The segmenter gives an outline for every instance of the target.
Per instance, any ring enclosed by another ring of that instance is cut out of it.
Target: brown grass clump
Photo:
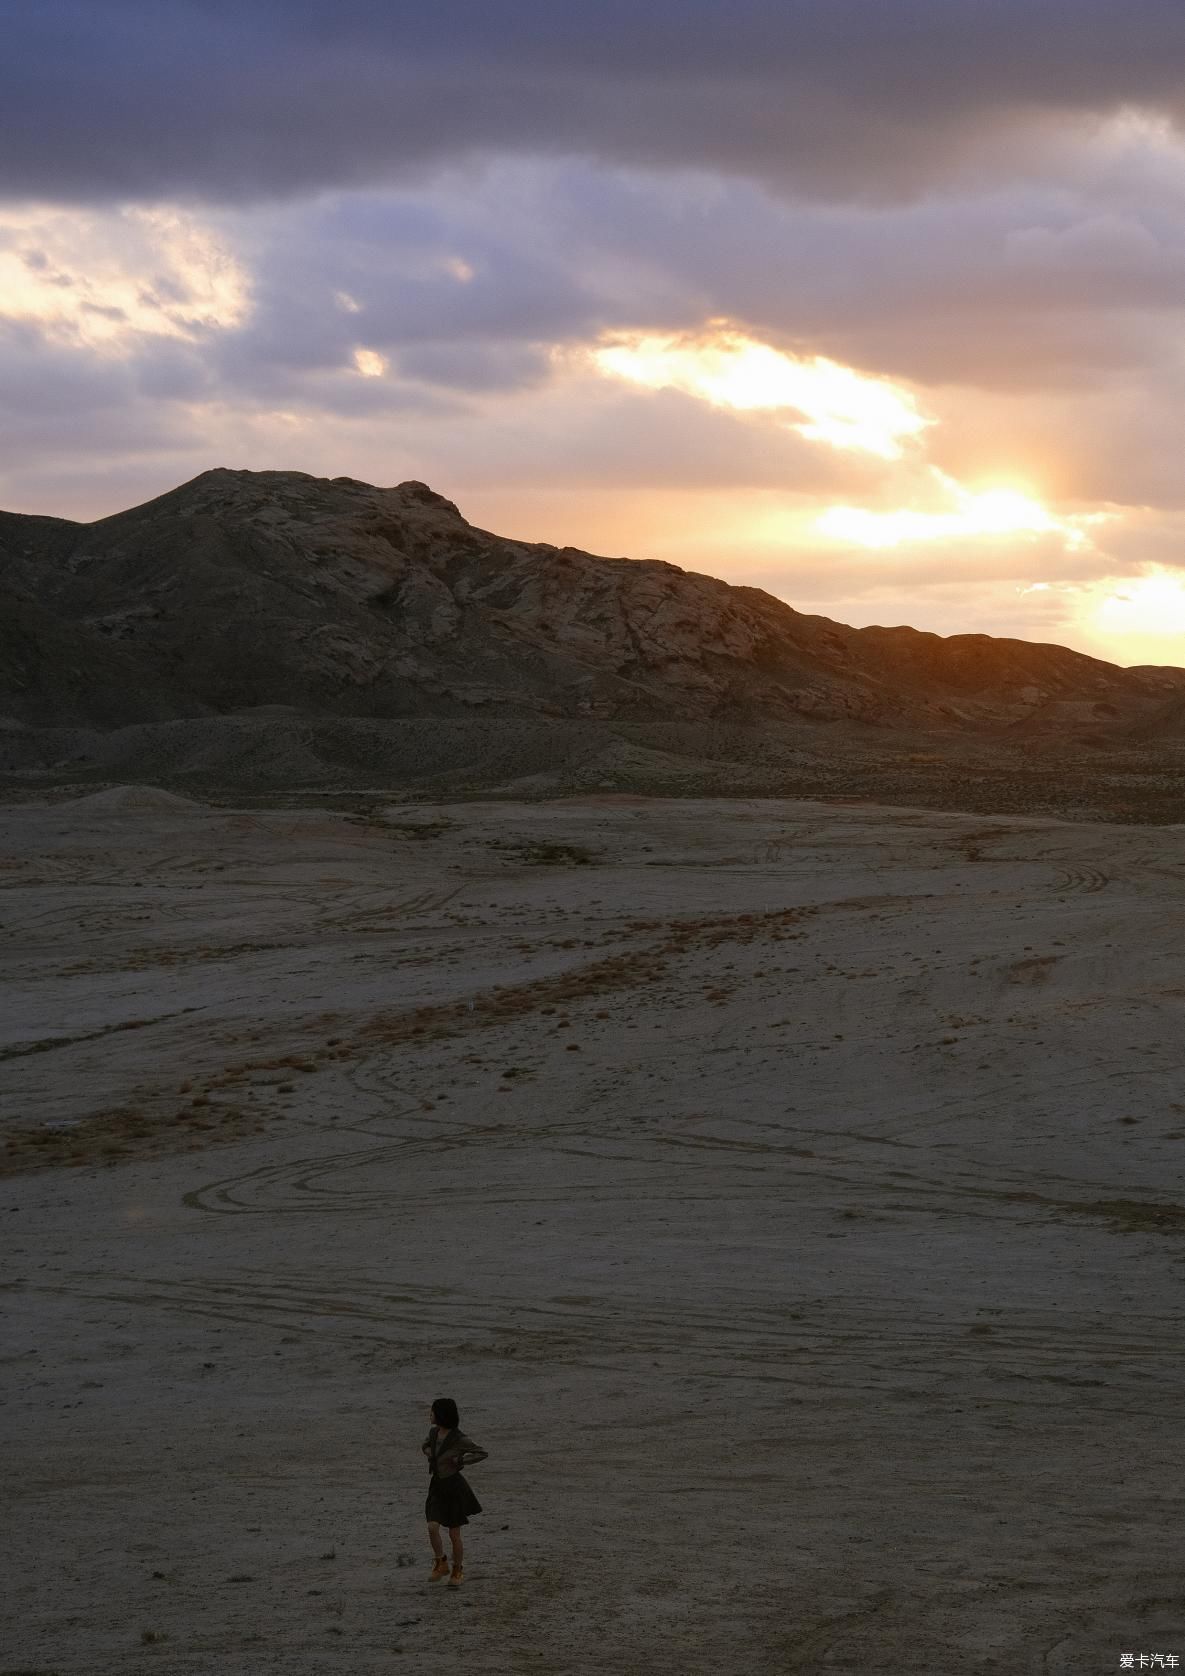
[[[502,851],[521,864],[529,866],[582,866],[595,864],[599,858],[596,852],[583,845],[543,841],[528,841],[516,842],[498,839],[487,841],[487,848]]]
[[[554,1017],[556,1029],[572,1027],[569,1009],[608,993],[627,992],[662,981],[674,961],[697,949],[802,935],[792,927],[821,911],[814,906],[757,913],[632,922],[629,930],[654,936],[645,946],[591,961],[568,972],[509,985],[496,985],[469,1001],[442,1003],[375,1015],[349,1038],[334,1036],[312,1051],[243,1061],[204,1081],[220,1089],[241,1084],[270,1071],[311,1072],[340,1059],[373,1052],[376,1045],[455,1038],[541,1013]],[[175,1086],[171,1098],[158,1090],[155,1109],[120,1107],[97,1113],[65,1132],[32,1125],[10,1129],[0,1152],[0,1177],[60,1165],[114,1164],[125,1158],[150,1157],[240,1138],[263,1128],[259,1112],[211,1102],[204,1088],[183,1104],[194,1083],[192,1078]],[[65,1044],[61,1037],[15,1051],[45,1051]],[[292,1094],[294,1081],[269,1085],[276,1094]],[[134,1029],[152,1020],[135,1020],[113,1028]],[[340,1029],[340,1014],[324,1022]],[[568,1043],[565,1051],[580,1051],[580,1043]],[[870,906],[873,899],[841,906]]]
[[[229,1106],[206,1106],[200,1111],[170,1107],[155,1112],[139,1107],[117,1107],[98,1112],[68,1128],[48,1129],[40,1125],[21,1125],[9,1129],[0,1148],[0,1179],[62,1165],[77,1167],[111,1166],[123,1160],[158,1156],[207,1144],[205,1136],[212,1140],[231,1140],[260,1127],[254,1116]]]
[[[1033,1192],[1017,1191],[995,1194],[987,1190],[978,1190],[985,1196],[996,1197],[1004,1201],[1040,1205],[1063,1215],[1083,1216],[1100,1219],[1110,1224],[1112,1231],[1118,1233],[1153,1233],[1171,1235],[1185,1235],[1185,1207],[1174,1203],[1123,1199],[1084,1201],[1060,1200]]]
[[[456,823],[448,817],[411,822],[381,821],[377,824],[384,830],[399,838],[422,841],[438,838],[455,827]]]

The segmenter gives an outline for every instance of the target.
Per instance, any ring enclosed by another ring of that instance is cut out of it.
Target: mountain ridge
[[[573,548],[505,539],[469,524],[454,503],[417,480],[382,489],[350,478],[213,468],[147,502],[87,524],[35,514],[0,513],[0,586],[7,629],[0,638],[0,711],[22,725],[111,725],[222,714],[279,703],[317,714],[380,717],[505,712],[572,717],[681,717],[747,722],[781,719],[995,732],[1025,722],[1050,705],[1111,705],[1121,721],[1146,730],[1185,685],[1185,669],[1125,669],[1057,645],[977,635],[938,636],[906,626],[858,628],[803,613],[765,592],[658,561],[598,557]],[[1100,710],[1093,720],[1108,727],[1117,719]]]

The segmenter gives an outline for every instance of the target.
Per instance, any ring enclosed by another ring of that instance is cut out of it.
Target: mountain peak
[[[458,506],[417,479],[384,488],[346,476],[326,478],[295,470],[251,470],[223,467],[209,469],[162,495],[113,516],[120,521],[183,511],[249,516],[280,507],[295,517],[349,512],[370,506],[376,512],[419,508],[465,523]]]

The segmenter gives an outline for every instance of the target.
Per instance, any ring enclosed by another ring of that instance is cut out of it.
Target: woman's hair
[[[432,1405],[432,1414],[437,1424],[450,1428],[456,1428],[459,1424],[459,1415],[457,1405],[453,1399],[446,1397],[435,1399]]]

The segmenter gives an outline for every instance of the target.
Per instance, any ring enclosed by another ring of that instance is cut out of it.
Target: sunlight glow
[[[1016,591],[1021,595],[1044,594],[1060,601],[1062,610],[1056,637],[1089,653],[1123,665],[1185,665],[1185,573],[1153,566],[1138,576],[1110,576],[1087,582],[1070,581],[1036,582]]]
[[[921,413],[913,393],[889,380],[866,375],[823,357],[799,358],[751,338],[726,320],[713,320],[701,334],[636,334],[606,337],[589,355],[599,373],[651,389],[676,389],[721,407],[782,417],[788,411],[801,417],[789,421],[791,428],[810,440],[892,461],[907,459],[906,495],[917,503],[883,511],[841,504],[828,507],[814,520],[814,531],[837,542],[874,550],[941,541],[1056,538],[1066,551],[1090,548],[1089,527],[1107,520],[1109,513],[1058,516],[1025,489],[1007,483],[972,489],[926,461],[919,437],[938,421]]]
[[[1128,643],[1134,637],[1146,637],[1159,641],[1171,636],[1185,637],[1185,578],[1175,572],[1156,570],[1132,582],[1112,583],[1097,605],[1093,615],[1094,625],[1103,634]],[[1185,653],[1184,643],[1177,646],[1178,659]]]
[[[142,334],[194,341],[208,330],[241,325],[249,310],[249,288],[246,274],[216,231],[177,209],[160,207],[71,214],[48,208],[0,212],[0,317],[36,324],[51,340],[118,353],[129,349]]]
[[[737,411],[790,410],[803,416],[791,428],[810,440],[891,460],[901,458],[905,444],[934,422],[920,414],[911,394],[888,381],[865,375],[822,357],[798,358],[757,341],[722,322],[713,322],[705,336],[638,335],[612,339],[591,352],[594,363],[603,374],[654,389],[674,388]]]
[[[846,506],[832,506],[817,519],[816,529],[828,537],[872,549],[894,548],[904,543],[944,539],[1059,534],[1068,548],[1080,548],[1088,544],[1085,526],[1104,521],[1103,513],[1058,519],[1031,496],[1013,488],[1000,487],[978,492],[971,491],[935,467],[930,472],[951,504],[945,509],[929,511],[906,509],[878,512]]]

